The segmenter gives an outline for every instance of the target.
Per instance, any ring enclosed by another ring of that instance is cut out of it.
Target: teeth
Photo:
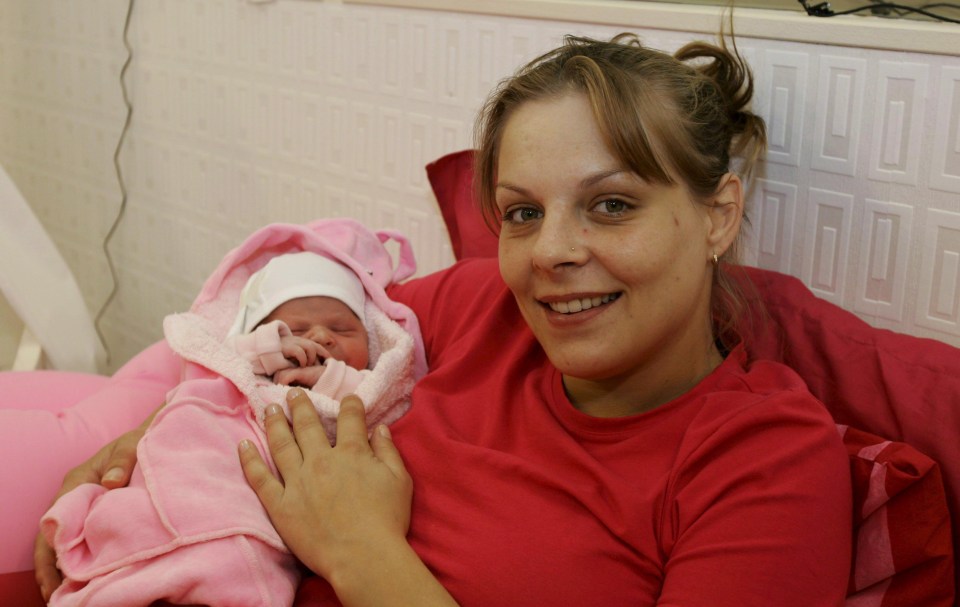
[[[556,312],[565,314],[574,313],[590,309],[612,301],[618,298],[620,294],[616,293],[614,294],[608,294],[591,298],[574,299],[566,302],[551,302],[548,304],[551,309]]]

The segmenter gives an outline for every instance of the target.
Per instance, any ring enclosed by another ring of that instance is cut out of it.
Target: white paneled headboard
[[[552,46],[567,32],[607,37],[626,28],[640,32],[650,45],[670,50],[703,33],[426,9],[289,0],[261,4],[227,0],[142,0],[136,3],[129,36],[135,55],[126,79],[135,114],[121,160],[129,194],[127,212],[110,247],[117,261],[121,287],[102,324],[113,354],[111,369],[160,336],[163,315],[186,308],[217,260],[254,228],[270,221],[302,221],[322,216],[352,215],[375,227],[397,227],[413,239],[422,273],[445,266],[453,260],[422,166],[440,155],[471,146],[472,118],[489,88],[523,61]],[[758,77],[756,106],[769,122],[770,152],[752,197],[749,262],[797,275],[822,296],[852,310],[872,324],[960,344],[960,60],[956,55],[871,49],[745,36],[739,40]],[[0,157],[70,262],[93,312],[104,302],[111,284],[100,246],[120,203],[111,157],[124,117],[117,75],[125,57],[121,39],[126,3],[118,0],[64,3],[53,0],[16,0],[0,3]]]

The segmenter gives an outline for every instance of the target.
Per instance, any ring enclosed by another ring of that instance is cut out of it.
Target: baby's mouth
[[[563,314],[571,314],[595,308],[609,303],[616,300],[621,296],[621,292],[587,298],[578,298],[567,301],[549,302],[546,305],[555,312]]]

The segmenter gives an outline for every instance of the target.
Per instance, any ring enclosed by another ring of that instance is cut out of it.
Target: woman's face
[[[649,409],[689,389],[721,360],[713,342],[709,317],[713,253],[722,254],[728,243],[716,241],[714,214],[707,205],[693,201],[683,187],[648,183],[627,169],[604,145],[588,100],[582,93],[524,103],[509,119],[501,141],[496,189],[497,207],[504,217],[499,244],[500,270],[526,320],[552,362],[564,375],[565,386],[575,406],[598,415],[622,415]]]

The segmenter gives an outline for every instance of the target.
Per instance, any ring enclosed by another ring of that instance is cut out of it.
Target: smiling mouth
[[[605,305],[619,298],[622,293],[618,292],[617,293],[607,294],[590,298],[578,298],[567,301],[551,302],[545,303],[552,311],[563,314],[571,314],[580,312]]]

